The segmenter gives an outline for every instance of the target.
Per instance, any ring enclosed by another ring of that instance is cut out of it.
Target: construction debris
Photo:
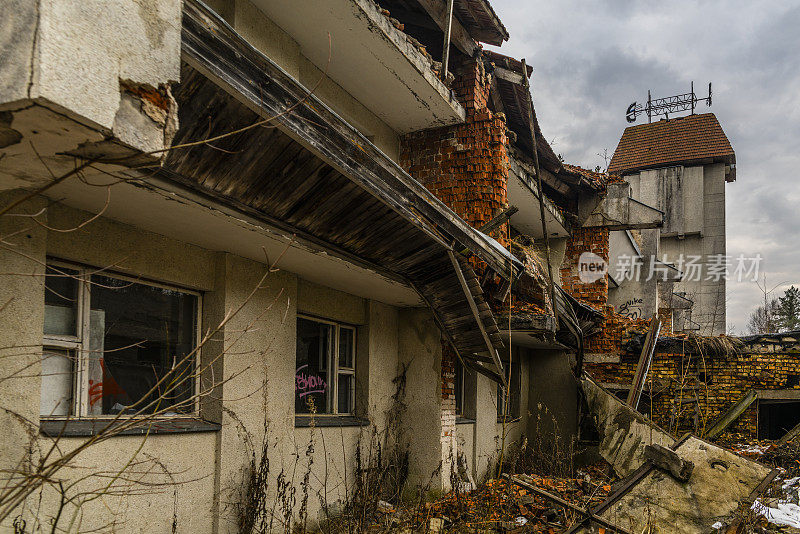
[[[707,533],[712,527],[725,533],[727,528],[738,528],[744,519],[743,511],[759,514],[777,514],[789,525],[794,509],[783,501],[777,502],[778,508],[772,508],[758,500],[780,472],[745,458],[702,439],[689,435],[671,444],[671,437],[613,395],[585,377],[582,382],[589,407],[595,417],[601,439],[599,453],[620,472],[629,471],[608,499],[589,512],[633,532],[654,531],[660,532]],[[570,532],[589,532],[582,527]]]

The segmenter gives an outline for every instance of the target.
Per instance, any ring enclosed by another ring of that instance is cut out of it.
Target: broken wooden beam
[[[694,464],[681,458],[676,452],[672,450],[657,444],[654,444],[645,446],[644,456],[657,467],[669,473],[672,477],[681,482],[687,482],[689,479],[694,468]]]
[[[458,279],[478,327],[486,345],[487,350],[494,361],[497,372],[501,378],[501,384],[505,389],[508,385],[503,366],[498,353],[489,336],[476,304],[472,293],[462,271],[458,260],[452,250],[448,250],[447,252]]]
[[[800,436],[800,423],[790,430],[781,438],[776,442],[776,446],[780,447],[786,444],[799,436]]]
[[[480,47],[455,16],[451,20],[448,16],[448,7],[446,3],[433,0],[418,0],[419,5],[424,9],[439,29],[443,32],[447,31],[448,21],[451,21],[450,31],[451,35],[450,41],[457,48],[469,57],[473,57],[476,51]]]
[[[573,504],[534,485],[521,479],[519,475],[511,476],[505,474],[502,476],[511,482],[524,488],[557,504],[562,507],[578,513],[590,520],[609,530],[622,534],[631,534],[627,530],[621,527],[617,526],[605,519],[597,516],[587,509],[582,508]]]
[[[703,437],[709,440],[713,440],[717,437],[742,415],[743,412],[757,399],[757,395],[756,391],[751,389],[742,397],[738,400],[726,411],[720,415]]]
[[[637,409],[650,367],[660,331],[661,323],[656,314],[654,314],[651,320],[650,328],[647,333],[631,387],[629,391],[626,403],[635,410]]]

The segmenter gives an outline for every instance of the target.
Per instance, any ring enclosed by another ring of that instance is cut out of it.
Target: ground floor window
[[[299,414],[317,413],[338,414],[352,414],[355,410],[355,365],[356,329],[352,326],[309,317],[297,317],[296,375],[295,373],[295,411]]]
[[[45,278],[45,309],[42,358],[40,413],[43,417],[76,417],[130,414],[180,415],[196,412],[195,376],[196,372],[200,297],[198,293],[84,267],[52,261],[48,263]]]
[[[456,359],[454,366],[454,384],[455,410],[456,416],[464,416],[465,379],[464,378],[465,372],[464,366],[459,359]]]
[[[503,359],[504,370],[508,381],[508,389],[504,388],[501,383],[497,385],[497,413],[498,419],[511,419],[519,417],[520,411],[520,360],[518,347],[512,347],[511,361]]]
[[[800,423],[800,400],[772,400],[768,401],[762,400],[758,400],[758,439],[765,439],[774,440],[782,438],[786,433]]]

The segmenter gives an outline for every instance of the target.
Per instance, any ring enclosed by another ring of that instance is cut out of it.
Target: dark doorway
[[[772,400],[768,401],[760,400],[758,406],[758,438],[774,440],[779,439],[787,432],[800,423],[800,401],[793,400],[791,401]]]

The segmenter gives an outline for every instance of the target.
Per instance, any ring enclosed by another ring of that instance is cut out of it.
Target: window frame
[[[465,377],[466,373],[466,370],[464,365],[459,358],[455,358],[454,365],[453,391],[455,406],[455,414],[457,418],[464,418],[466,395],[465,396],[466,383]]]
[[[200,380],[196,379],[201,369],[201,343],[203,308],[203,294],[199,291],[175,284],[164,283],[146,278],[133,276],[118,272],[54,258],[48,256],[45,263],[47,267],[76,271],[75,277],[79,279],[77,289],[76,336],[64,335],[42,334],[42,354],[49,349],[74,351],[75,357],[72,374],[72,386],[73,396],[68,416],[40,415],[40,420],[63,420],[67,419],[106,420],[119,418],[119,414],[101,414],[93,415],[89,413],[89,360],[90,356],[89,339],[92,285],[90,279],[92,275],[101,275],[133,283],[166,289],[195,296],[197,300],[194,321],[194,366],[195,378],[192,385],[192,394],[194,398],[191,408],[184,413],[166,414],[159,414],[158,419],[177,419],[189,417],[198,417],[200,412]],[[135,415],[122,415],[128,418],[136,417],[141,418],[152,417],[152,414]],[[43,285],[47,283],[45,275]]]
[[[508,387],[505,389],[501,383],[497,383],[496,399],[497,405],[497,422],[509,422],[518,420],[521,416],[521,388],[522,356],[520,353],[519,347],[513,346],[511,361],[503,361],[504,367],[504,373],[508,373]],[[506,395],[509,395],[508,412],[505,409],[506,405],[505,400]]]
[[[302,313],[296,313],[296,319],[302,319],[332,326],[333,330],[332,348],[327,361],[328,382],[329,386],[326,399],[331,409],[327,411],[314,414],[320,416],[332,416],[351,417],[356,415],[357,410],[355,404],[357,372],[357,346],[358,326],[351,324]],[[352,347],[352,367],[342,368],[339,363],[340,357],[340,333],[342,328],[351,330],[353,338]],[[339,412],[338,400],[339,378],[340,374],[351,376],[352,384],[349,401],[351,412]],[[308,416],[313,415],[305,412],[295,412],[299,416]],[[297,352],[295,352],[295,369],[297,365]]]

